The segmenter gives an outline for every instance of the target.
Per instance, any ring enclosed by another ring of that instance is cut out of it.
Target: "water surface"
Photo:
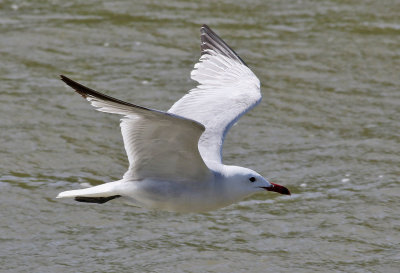
[[[400,76],[400,6],[398,1],[309,1],[178,1],[140,1],[0,1],[0,220],[0,271],[8,272],[397,272],[400,267],[400,191],[398,186],[400,171]],[[150,211],[113,202],[102,205],[76,203],[66,200],[54,200],[58,192],[119,179],[128,166],[119,131],[118,116],[97,112],[57,78],[59,74],[64,74],[89,86],[121,99],[165,111],[194,85],[188,74],[199,57],[199,27],[206,22],[235,49],[260,78],[264,99],[258,107],[241,119],[228,135],[224,148],[224,163],[250,167],[277,183],[288,186],[294,195],[287,197],[269,193],[259,194],[232,206],[205,214],[184,214]]]

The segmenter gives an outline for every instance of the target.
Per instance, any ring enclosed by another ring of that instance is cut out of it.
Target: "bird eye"
[[[256,180],[256,178],[255,177],[251,177],[248,179],[252,182],[255,182]]]

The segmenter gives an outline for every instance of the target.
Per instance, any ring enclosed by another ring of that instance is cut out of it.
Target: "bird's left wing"
[[[191,74],[191,78],[199,83],[197,87],[191,90],[171,107],[168,112],[176,114],[202,123],[206,129],[200,139],[199,148],[201,154],[206,163],[209,161],[220,163],[222,162],[222,147],[225,135],[231,126],[245,113],[251,109],[260,102],[261,98],[260,87],[260,83],[258,79],[239,56],[216,34],[207,25],[203,25],[201,29],[201,57]]]
[[[100,93],[84,86],[64,76],[60,76],[63,81],[81,95],[100,111],[105,112],[118,114],[126,116],[121,121],[121,129],[125,148],[129,162],[129,168],[124,177],[125,180],[138,180],[146,178],[151,178],[167,180],[196,181],[206,180],[209,176],[210,172],[199,154],[198,145],[198,141],[204,130],[204,126],[198,122],[172,114],[146,108],[122,101]]]

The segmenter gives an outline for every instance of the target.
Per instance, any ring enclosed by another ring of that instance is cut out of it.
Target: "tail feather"
[[[122,181],[114,181],[116,182],[111,182],[96,186],[84,189],[65,191],[58,194],[57,198],[75,198],[76,201],[87,202],[99,203],[104,203],[115,198],[120,197],[118,190],[118,186]]]

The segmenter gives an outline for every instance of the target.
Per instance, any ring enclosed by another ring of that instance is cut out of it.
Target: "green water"
[[[400,191],[399,187],[400,165],[400,3],[396,1],[310,1],[172,1],[0,1],[0,272],[400,272]],[[128,167],[119,130],[118,116],[97,112],[57,78],[59,74],[64,74],[89,86],[121,99],[164,111],[196,84],[189,79],[190,70],[199,57],[199,29],[202,23],[208,24],[236,50],[261,80],[264,99],[258,107],[246,115],[229,133],[224,148],[224,163],[250,167],[275,182],[289,187],[293,194],[289,197],[268,193],[256,195],[235,205],[208,214],[181,214],[151,211],[114,202],[103,205],[82,204],[53,198],[61,191],[119,179]]]

